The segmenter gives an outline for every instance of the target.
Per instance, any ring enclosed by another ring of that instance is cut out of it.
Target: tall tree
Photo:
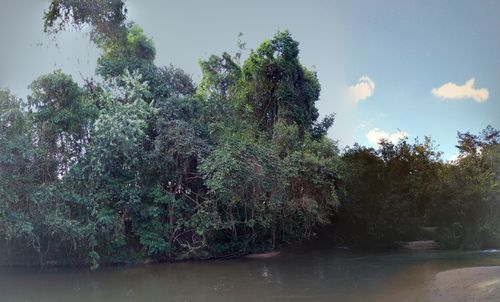
[[[273,39],[265,41],[254,51],[250,55],[243,65],[242,72],[242,85],[246,95],[246,103],[252,108],[254,121],[264,130],[272,132],[272,128],[278,120],[282,120],[288,124],[294,123],[298,125],[300,135],[303,136],[304,132],[311,130],[319,115],[314,103],[319,99],[320,87],[316,74],[306,69],[299,61],[299,43],[293,39],[287,30],[276,34]]]
[[[71,165],[77,162],[83,153],[85,144],[89,138],[88,130],[94,114],[93,104],[87,99],[83,90],[73,80],[71,76],[64,74],[59,70],[49,74],[41,76],[30,85],[32,92],[27,102],[33,122],[34,142],[38,148],[39,166],[35,172],[41,181],[50,182],[67,172]]]

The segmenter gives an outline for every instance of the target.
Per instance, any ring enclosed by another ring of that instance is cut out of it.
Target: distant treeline
[[[459,133],[457,147],[460,152],[457,159],[451,162],[443,162],[440,157],[441,153],[436,150],[430,138],[412,143],[402,140],[396,144],[385,141],[380,142],[378,150],[357,145],[348,149],[342,154],[343,176],[339,181],[342,188],[340,192],[341,206],[336,215],[338,221],[333,230],[341,240],[365,247],[395,247],[402,241],[433,239],[437,241],[442,248],[458,248],[475,249],[500,247],[500,132],[489,126],[479,134]]]
[[[126,9],[123,1],[87,1],[53,0],[45,16],[45,30],[51,34],[69,25],[90,27],[90,39],[103,50],[95,69],[98,80],[88,78],[82,87],[60,70],[41,76],[30,85],[31,95],[22,101],[5,90],[0,90],[0,256],[4,264],[86,264],[96,267],[101,263],[136,262],[146,260],[199,259],[236,257],[247,253],[271,250],[281,245],[313,236],[320,227],[332,233],[338,242],[365,247],[392,247],[402,241],[433,237],[445,247],[479,248],[498,245],[500,237],[500,166],[500,132],[489,126],[479,135],[459,133],[460,157],[453,163],[444,163],[429,138],[411,143],[404,139],[396,144],[384,140],[377,150],[356,145],[341,152],[325,134],[334,122],[333,114],[320,120],[315,103],[319,98],[320,88],[316,73],[303,66],[298,59],[298,44],[287,31],[279,32],[270,40],[266,40],[241,63],[243,42],[235,54],[213,55],[200,63],[202,78],[198,86],[181,70],[172,66],[155,66],[155,45],[136,24],[126,22]]]

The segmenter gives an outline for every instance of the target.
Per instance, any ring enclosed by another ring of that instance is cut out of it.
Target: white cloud
[[[456,154],[452,154],[449,159],[448,162],[455,163],[459,160],[460,156],[460,153],[454,153]]]
[[[375,83],[367,76],[362,76],[358,81],[357,83],[347,88],[349,96],[353,99],[356,103],[369,97],[373,95],[374,93],[375,87]]]
[[[489,97],[489,93],[488,89],[484,88],[480,88],[476,89],[474,86],[475,80],[476,79],[472,78],[463,85],[459,85],[450,82],[443,85],[441,87],[432,89],[432,94],[438,97],[445,99],[473,99],[479,103],[487,101]]]
[[[400,130],[396,132],[392,133],[388,133],[381,130],[377,128],[374,128],[367,133],[366,136],[369,142],[373,144],[377,144],[383,139],[387,140],[393,143],[397,143],[399,140],[404,138],[408,136],[409,135],[405,132]]]

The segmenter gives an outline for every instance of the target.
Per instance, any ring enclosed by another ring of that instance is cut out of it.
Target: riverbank
[[[429,297],[429,301],[442,302],[483,302],[500,301],[500,266],[494,266],[490,267],[476,267],[459,269],[455,269],[437,273],[430,289]]]

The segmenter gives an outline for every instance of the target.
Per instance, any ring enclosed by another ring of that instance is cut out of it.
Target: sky
[[[235,52],[238,33],[242,33],[248,49],[255,49],[263,40],[272,38],[276,31],[288,29],[300,44],[300,60],[308,68],[317,71],[322,90],[320,99],[317,103],[321,116],[335,112],[336,120],[328,135],[338,141],[341,148],[354,142],[375,147],[380,137],[395,141],[405,135],[411,140],[430,135],[448,160],[456,155],[457,131],[477,133],[489,125],[500,129],[500,1],[492,0],[419,0],[343,1],[325,0],[298,1],[292,0],[261,0],[247,1],[227,0],[197,1],[127,0],[128,19],[142,26],[147,35],[153,38],[157,50],[156,65],[172,64],[185,70],[197,83],[200,79],[199,60],[226,51]],[[0,0],[0,88],[9,88],[13,93],[24,99],[30,92],[28,86],[36,77],[59,68],[80,82],[87,77],[93,76],[100,51],[92,44],[84,33],[73,30],[62,32],[52,39],[43,33],[42,13],[49,6],[49,0]]]

